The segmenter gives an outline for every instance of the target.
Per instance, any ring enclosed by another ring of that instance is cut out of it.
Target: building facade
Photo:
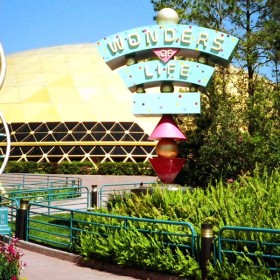
[[[135,117],[132,111],[132,100],[131,93],[117,73],[111,70],[104,61],[93,44],[80,44],[76,45],[60,46],[34,50],[14,54],[6,57],[7,65],[6,79],[0,94],[0,108],[8,123],[11,136],[11,149],[10,160],[39,162],[46,161],[56,162],[69,161],[90,161],[94,163],[109,161],[119,161],[146,162],[154,153],[156,143],[148,140],[148,136],[158,121],[158,117],[151,118]],[[4,138],[0,148],[0,154],[4,154],[5,144]]]

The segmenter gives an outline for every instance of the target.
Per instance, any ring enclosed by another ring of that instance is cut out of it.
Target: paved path
[[[84,267],[81,267],[72,262],[59,259],[24,249],[23,250],[24,254],[22,260],[27,263],[27,267],[21,272],[21,277],[27,277],[28,280],[75,280],[79,279],[96,280],[107,280],[111,279],[118,280],[134,280],[139,278],[134,278],[130,277],[117,275]]]

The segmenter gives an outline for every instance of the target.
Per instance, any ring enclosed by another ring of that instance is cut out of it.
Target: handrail
[[[0,206],[2,203],[5,204],[5,201],[4,203],[1,201],[5,200],[9,201],[11,203],[15,203],[16,207],[16,209],[18,209],[20,205],[19,201],[17,199],[8,197],[5,195],[1,195],[0,193],[0,202],[1,200]]]
[[[43,207],[48,208],[48,212],[52,212],[49,210],[54,210],[53,212],[57,213],[61,211],[62,213],[69,212],[71,217],[72,217],[72,221],[70,221],[70,225],[73,221],[73,215],[74,213],[87,215],[90,216],[94,216],[107,218],[121,220],[121,221],[125,221],[124,226],[124,228],[128,221],[143,222],[155,224],[167,224],[172,225],[183,226],[187,227],[190,231],[191,235],[186,233],[191,239],[191,252],[194,257],[196,254],[196,250],[197,234],[192,224],[188,222],[175,221],[165,220],[160,220],[145,218],[140,218],[127,216],[115,215],[97,212],[86,211],[75,209],[71,209],[63,207],[52,206],[46,205],[36,202],[30,202],[30,206],[29,215],[33,214],[33,215],[37,212],[32,211],[32,206],[36,208],[41,208]],[[76,230],[78,229],[71,227],[73,228],[69,228],[71,232]],[[42,211],[37,214],[39,214],[44,215]],[[72,235],[72,233],[70,233],[70,238]]]
[[[2,186],[6,187],[21,186],[45,185],[47,186],[52,184],[61,183],[69,185],[76,185],[80,186],[82,181],[80,177],[68,176],[55,175],[37,174],[15,173],[3,173],[0,178]]]
[[[221,228],[219,232],[219,237],[223,232],[223,231],[227,230],[244,231],[261,232],[276,233],[280,233],[280,229],[261,228],[246,227],[238,226],[225,226]]]
[[[141,222],[147,222],[156,223],[169,224],[171,223],[175,225],[184,225],[189,227],[192,233],[197,238],[197,234],[192,224],[188,222],[177,221],[163,220],[159,220],[147,218],[142,218],[127,216],[115,215],[98,212],[86,212],[81,210],[71,209],[66,209],[61,207],[53,206],[46,206],[52,209],[64,211],[66,210],[85,214],[90,215],[120,219],[124,220],[123,219]],[[38,206],[42,207],[42,203],[30,202],[30,206]]]
[[[263,233],[276,234],[280,234],[280,229],[262,228],[245,227],[241,226],[223,226],[219,231],[217,239],[218,244],[217,245],[217,252],[218,250],[217,256],[219,261],[222,262],[222,253],[234,254],[241,255],[239,254],[244,254],[248,256],[254,256],[258,255],[254,252],[243,252],[242,250],[236,251],[234,250],[222,249],[222,242],[235,243],[242,242],[246,244],[250,244],[259,245],[257,244],[274,247],[275,246],[280,247],[280,240],[277,244],[277,242],[272,242],[256,240],[244,239],[244,240],[236,238],[230,238],[224,237],[222,236],[224,232],[225,231],[230,230],[228,231],[241,232],[250,232]],[[264,258],[267,258],[280,259],[280,256],[271,254],[262,253],[260,256]],[[278,270],[278,268],[273,267],[269,267],[270,270]]]
[[[112,190],[113,189],[107,190],[109,191],[103,189],[106,189],[104,188],[117,187],[117,189],[114,189],[114,191],[127,191],[131,189],[132,188],[124,188],[127,187],[132,187],[136,188],[142,186],[144,187],[148,185],[155,184],[155,182],[153,181],[151,182],[133,182],[129,183],[115,184],[105,184],[100,187],[99,194],[99,206],[102,206],[103,198],[105,192],[111,192]],[[118,188],[119,187],[123,187],[122,188]]]
[[[66,183],[67,183],[68,185],[69,181],[61,180],[55,180],[53,181],[43,182],[39,182],[23,183],[16,183],[6,184],[2,184],[3,186],[8,187],[17,187],[19,188],[21,186],[46,186],[50,185],[52,186],[57,184]],[[77,186],[79,186],[78,184]]]

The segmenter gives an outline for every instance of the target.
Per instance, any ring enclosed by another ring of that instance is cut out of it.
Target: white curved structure
[[[3,49],[1,43],[0,44],[0,67],[1,65],[0,72],[0,90],[4,82],[6,71],[6,62]]]
[[[0,134],[0,137],[6,137],[6,150],[4,158],[2,165],[0,169],[0,175],[2,174],[7,164],[9,158],[10,152],[11,142],[10,137],[10,133],[8,127],[8,126],[2,112],[0,112],[0,118],[4,127],[5,132],[4,134]],[[6,71],[6,62],[3,49],[1,43],[0,44],[0,67],[1,65],[0,72],[0,91],[2,87],[2,86],[4,82]]]

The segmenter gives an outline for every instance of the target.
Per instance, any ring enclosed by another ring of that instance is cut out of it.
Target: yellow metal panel
[[[132,113],[131,94],[117,73],[111,70],[104,61],[93,44],[78,44],[76,45],[60,46],[35,50],[15,54],[7,56],[7,63],[8,69],[6,79],[0,94],[0,109],[5,115],[8,122],[69,121],[130,121],[138,123],[146,133],[157,124],[159,118],[136,118]]]
[[[21,122],[24,122],[28,120],[24,114],[24,113],[21,106],[19,105],[16,106],[17,108],[15,111],[15,105],[11,103],[9,104],[1,104],[1,110],[3,114],[4,115],[5,115],[6,120],[9,120],[8,123],[12,121],[9,121],[14,119],[18,120],[21,120]]]
[[[50,98],[48,88],[42,88],[39,90],[31,96],[30,97],[25,99],[24,102],[27,103],[41,103],[43,102],[48,103],[50,102]]]
[[[33,118],[32,119],[36,120],[36,122],[40,122],[55,121],[60,118],[60,116],[56,110],[52,105],[45,103],[36,103],[32,104],[22,104],[22,109],[25,121],[27,119]]]
[[[20,95],[18,87],[14,87],[10,86],[10,87],[7,86],[7,91],[2,91],[1,89],[0,96],[0,106],[1,110],[7,106],[8,105],[4,105],[8,103],[9,103],[13,105],[13,106],[17,106],[15,105],[20,102]],[[6,78],[5,84],[4,82],[5,87],[7,85],[6,81],[8,80]],[[5,117],[6,118],[7,118],[6,114]]]
[[[19,74],[22,73],[26,74],[27,73],[31,73],[36,74],[41,72],[42,70],[40,64],[38,62],[26,61],[25,62],[19,63],[14,65],[15,71],[15,72]]]
[[[41,93],[42,97],[42,101],[40,102],[44,102],[45,99],[46,101],[46,97],[44,97],[44,93],[46,96],[48,93],[48,91],[46,91],[46,88],[39,86],[21,86],[23,87],[18,87],[20,96],[20,98],[19,102],[23,103],[31,98],[32,98],[32,96],[37,94],[40,93]]]
[[[63,74],[65,75],[56,76],[52,76],[53,79],[52,80],[48,85],[52,87],[74,87],[74,83],[71,75],[69,74]]]
[[[52,86],[48,87],[48,92],[52,103],[62,103],[65,107],[69,105],[67,104],[70,102],[75,102],[76,107],[80,102],[81,104],[81,98],[77,90],[73,87],[50,87]]]
[[[47,73],[43,72],[42,74],[44,78],[44,82],[45,82],[47,86],[52,85],[56,85],[56,82],[62,79],[62,81],[66,77],[70,75],[71,78],[71,74],[67,73]],[[70,82],[72,83],[68,86],[73,86],[73,81]],[[68,81],[69,83],[69,80]]]
[[[16,78],[17,80],[17,85],[22,86],[20,87],[29,86],[43,86],[44,84],[44,80],[43,75],[39,74],[29,73],[28,74],[24,73],[25,74],[17,74]]]
[[[46,72],[59,73],[67,73],[69,66],[68,68],[67,62],[59,62],[59,63],[55,61],[48,61],[47,59],[41,62],[42,70],[42,71]]]

